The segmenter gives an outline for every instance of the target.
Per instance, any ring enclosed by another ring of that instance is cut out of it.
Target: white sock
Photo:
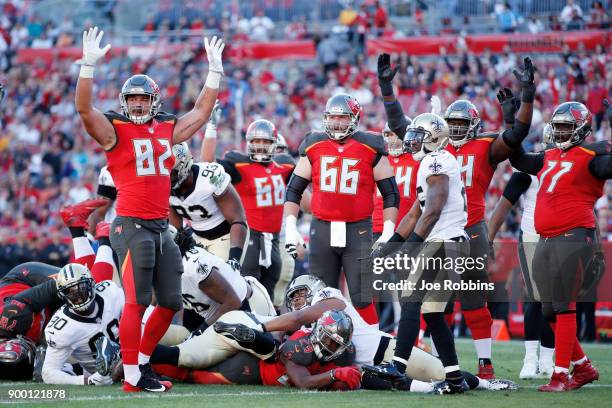
[[[100,245],[96,254],[95,263],[102,262],[107,263],[113,266],[114,266],[113,252],[112,251],[111,247],[107,245]]]
[[[77,259],[87,256],[91,255],[95,255],[95,254],[87,237],[83,236],[77,237],[72,239],[75,257]]]
[[[553,357],[555,349],[553,348],[549,348],[541,346],[540,345],[539,362],[540,365],[545,364],[549,366],[553,366]]]
[[[579,365],[584,363],[588,360],[586,355],[582,358],[576,361],[572,361],[572,363],[575,367],[575,365]]]
[[[146,355],[141,352],[139,352],[138,357],[138,364],[141,365],[149,363],[150,357],[149,355]]]
[[[479,378],[481,377],[475,377],[479,379],[479,382],[476,388],[477,389],[485,389],[485,390],[489,388],[489,381],[485,379]]]
[[[428,393],[433,391],[433,383],[429,382],[425,382],[417,380],[412,380],[410,387],[410,392],[415,392]]]
[[[435,356],[435,357],[439,357],[438,353],[437,352],[437,348],[436,350],[435,344],[432,337],[430,336],[431,349],[431,354]]]
[[[555,365],[554,372],[557,373],[564,373],[568,374],[569,373],[569,369],[567,368],[556,366]]]
[[[141,375],[139,368],[137,365],[130,365],[125,364],[123,365],[124,371],[124,373],[125,381],[132,385],[137,385]]]
[[[484,338],[486,339],[482,339],[474,340],[474,344],[477,352],[478,359],[482,359],[485,358],[490,359],[491,357],[491,345],[492,343],[491,338]]]
[[[530,359],[537,359],[537,353],[539,342],[540,341],[535,340],[532,340],[528,341],[524,341],[525,349],[525,360]]]

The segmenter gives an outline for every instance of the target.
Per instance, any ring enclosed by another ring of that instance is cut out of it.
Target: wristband
[[[205,84],[205,88],[206,87],[213,89],[218,89],[222,75],[220,72],[215,71],[211,71],[209,70]]]
[[[389,220],[385,220],[383,226],[382,236],[392,236],[395,230],[395,224],[393,221]]]
[[[389,243],[393,242],[397,242],[400,243],[405,241],[405,240],[399,233],[395,232],[388,241]]]
[[[205,139],[216,139],[217,135],[217,131],[216,126],[214,126],[210,124],[209,123],[206,127],[204,138]]]
[[[413,231],[410,235],[406,240],[406,242],[422,242],[425,240]]]
[[[93,78],[94,74],[95,66],[93,65],[81,65],[79,76],[80,77],[85,78],[89,78],[89,79]]]

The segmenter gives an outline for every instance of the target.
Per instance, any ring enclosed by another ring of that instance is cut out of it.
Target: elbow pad
[[[530,124],[526,124],[518,120],[516,120],[512,129],[508,129],[503,132],[502,135],[503,140],[509,148],[515,149],[519,147],[527,136],[530,128]]]
[[[300,204],[303,192],[307,187],[310,181],[296,174],[292,174],[287,187],[286,197],[286,201],[295,203],[300,206]]]
[[[376,183],[379,190],[383,198],[383,208],[390,208],[392,207],[399,208],[400,197],[398,187],[396,182],[395,177],[390,177],[385,179],[379,180]]]

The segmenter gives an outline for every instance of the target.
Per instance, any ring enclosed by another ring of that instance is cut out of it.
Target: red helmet
[[[447,122],[449,127],[449,136],[450,142],[454,147],[459,147],[466,143],[468,140],[477,136],[481,120],[479,113],[474,104],[467,100],[458,100],[449,105],[444,115],[444,118]],[[459,120],[463,122],[463,124],[450,124],[454,120]]]
[[[584,104],[573,101],[564,103],[558,106],[553,113],[550,121],[550,125],[552,130],[552,141],[560,149],[566,150],[573,146],[581,144],[591,133],[592,129],[592,114]]]
[[[356,98],[348,94],[340,93],[329,98],[326,104],[323,121],[326,133],[332,140],[342,140],[350,136],[356,132],[360,119],[362,108]],[[343,120],[338,120],[340,116]]]
[[[123,115],[136,124],[144,124],[157,114],[162,105],[161,100],[161,96],[159,88],[153,79],[146,75],[141,74],[130,77],[123,85],[119,98]],[[127,96],[132,95],[144,95],[149,97],[150,103],[148,111],[143,110],[137,114],[131,114],[127,102]]]

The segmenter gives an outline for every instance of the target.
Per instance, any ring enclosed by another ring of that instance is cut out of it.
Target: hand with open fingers
[[[380,82],[392,82],[395,76],[399,69],[399,66],[391,67],[390,55],[385,53],[379,55],[377,65],[378,77]]]
[[[209,41],[208,37],[204,37],[204,44],[206,52],[209,65],[209,71],[217,72],[223,74],[222,55],[225,45],[222,39],[215,36],[213,36],[212,40]]]
[[[98,27],[93,27],[83,32],[83,54],[81,59],[77,60],[77,63],[82,65],[95,66],[98,60],[102,58],[110,49],[112,45],[108,44],[103,48],[100,48],[100,43],[104,33],[101,29],[99,32]]]
[[[534,84],[534,80],[535,68],[530,58],[527,56],[524,60],[524,64],[523,69],[513,69],[513,72],[518,81],[520,82],[522,87],[530,86]]]
[[[222,111],[219,100],[216,100],[215,104],[211,113],[208,123],[216,128],[222,115]]]
[[[498,91],[497,96],[498,101],[502,108],[503,117],[505,123],[514,123],[514,119],[517,112],[520,106],[520,101],[512,93],[511,89],[507,88],[503,88]]]
[[[361,373],[358,367],[352,366],[346,367],[338,367],[333,370],[333,378],[336,380],[345,382],[349,387],[350,390],[355,390],[360,388],[361,382]]]

